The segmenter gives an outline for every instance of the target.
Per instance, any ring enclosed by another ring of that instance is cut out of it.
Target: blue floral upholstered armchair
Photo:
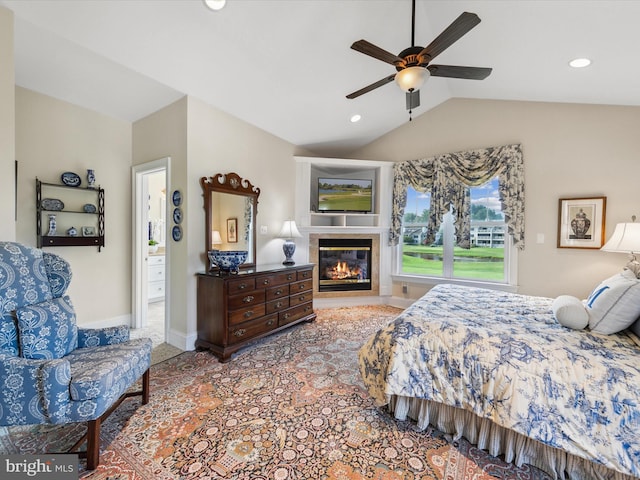
[[[78,452],[81,458],[86,456],[88,470],[95,469],[99,463],[101,422],[127,397],[141,395],[143,405],[149,402],[149,371],[151,359],[151,340],[146,338],[130,340],[128,326],[93,329],[78,328],[72,303],[65,293],[71,279],[70,265],[59,256],[28,246],[11,242],[0,242],[0,412],[0,426],[88,422],[87,433],[69,450],[74,453],[86,442],[86,451]],[[141,391],[129,391],[141,377]]]

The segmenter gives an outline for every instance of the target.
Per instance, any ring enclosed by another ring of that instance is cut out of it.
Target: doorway
[[[170,245],[167,234],[167,195],[170,190],[169,186],[170,172],[170,157],[161,159],[133,167],[132,180],[132,196],[134,200],[133,225],[133,265],[132,282],[133,286],[132,305],[133,316],[132,327],[143,330],[144,334],[152,339],[154,347],[166,342],[170,326],[169,310],[170,286],[168,270],[170,263]]]

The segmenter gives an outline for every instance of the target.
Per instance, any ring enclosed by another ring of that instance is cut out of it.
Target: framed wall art
[[[230,218],[228,219],[227,220],[227,243],[236,243],[238,242],[237,233],[237,218]]]
[[[572,198],[563,198],[559,200],[557,248],[565,248],[599,249],[603,246],[605,238],[605,227],[606,197]]]

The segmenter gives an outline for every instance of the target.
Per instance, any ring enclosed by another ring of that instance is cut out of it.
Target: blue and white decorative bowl
[[[239,270],[239,266],[245,262],[248,255],[248,251],[235,251],[211,250],[207,252],[211,264],[211,268],[217,267],[222,271],[237,273]]]

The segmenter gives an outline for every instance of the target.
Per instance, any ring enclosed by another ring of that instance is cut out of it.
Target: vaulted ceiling
[[[350,49],[352,43],[362,38],[396,55],[411,44],[411,0],[228,0],[225,9],[215,12],[207,9],[201,0],[101,0],[0,0],[0,4],[15,12],[16,84],[117,118],[135,121],[188,94],[299,146],[324,155],[353,150],[408,122],[404,93],[393,82],[350,101],[345,95],[396,72],[393,66]],[[414,111],[414,118],[452,97],[626,105],[640,105],[640,65],[638,61],[640,1],[516,0],[417,0],[415,44],[425,47],[464,11],[476,13],[482,22],[436,58],[438,64],[493,67],[492,75],[482,81],[431,77],[421,89],[421,106]],[[583,69],[571,69],[567,63],[575,57],[590,57],[592,65]],[[350,117],[358,112],[363,119],[351,124]]]

